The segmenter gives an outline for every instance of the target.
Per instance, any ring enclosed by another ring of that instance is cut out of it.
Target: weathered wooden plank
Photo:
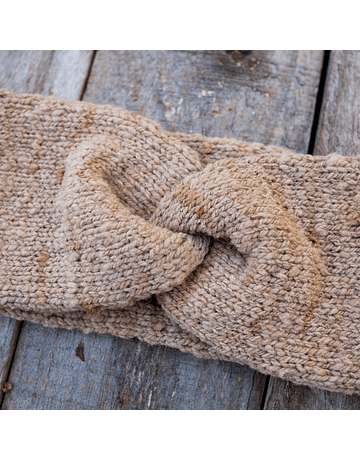
[[[360,406],[360,396],[351,396],[340,393],[326,391],[299,385],[295,385],[287,381],[275,378],[270,378],[266,401],[265,400],[264,410],[359,410]]]
[[[2,389],[7,380],[8,374],[12,360],[19,334],[21,323],[18,321],[0,315],[0,405],[3,398],[3,394]]]
[[[25,323],[23,327],[11,373],[11,382],[15,388],[4,397],[3,409],[182,409],[232,409],[259,408],[263,387],[263,382],[254,371],[243,372],[241,367],[214,360],[209,367],[207,360],[200,360],[190,355],[185,355],[174,349],[159,347],[153,347],[135,340],[124,340],[108,335],[90,334],[86,335],[76,331],[46,329],[42,326]],[[77,352],[79,348],[83,350],[83,356]]]
[[[250,140],[283,145],[305,153],[308,144],[322,62],[322,52],[258,52],[230,54],[225,52],[97,52],[84,97],[87,101],[117,105],[157,120],[168,130],[199,131],[207,135],[234,136]],[[54,330],[27,323],[23,329],[10,375],[14,388],[4,399],[3,407],[9,409],[36,408],[155,409],[260,409],[266,378],[245,366],[222,362],[201,360],[174,350],[161,347],[153,347],[135,340],[126,341],[113,337],[94,334],[85,335],[77,331]]]
[[[360,51],[332,51],[330,59],[318,132],[316,141],[314,154],[326,155],[334,151],[345,155],[355,155],[360,153],[359,123],[360,117]],[[286,409],[291,410],[295,409],[314,410],[360,410],[360,395],[349,396],[344,394],[313,389],[303,386],[298,386],[288,382],[271,378],[264,409]]]
[[[92,59],[93,51],[0,51],[0,87],[21,93],[40,93],[70,99],[80,99]],[[19,333],[20,322],[0,316],[0,405],[3,396],[1,390],[6,380]]]
[[[315,149],[315,154],[320,155],[325,155],[334,152],[345,155],[351,156],[360,154],[360,53],[359,51],[332,51],[331,56],[323,105]]]
[[[93,51],[0,51],[0,87],[19,93],[36,93],[72,100],[79,100],[81,97],[91,61],[92,61]]]
[[[83,99],[92,102],[119,105],[128,110],[154,119],[169,131],[198,132],[210,136],[234,137],[249,141],[280,145],[303,153],[307,152],[313,114],[321,69],[323,52],[259,51],[240,53],[230,53],[221,51],[187,52],[143,52],[124,51],[120,52],[99,52]]]

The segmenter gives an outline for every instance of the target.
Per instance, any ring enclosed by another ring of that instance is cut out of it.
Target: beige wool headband
[[[117,108],[32,95],[17,95],[0,89],[0,314],[53,326],[112,334],[125,338],[137,337],[150,343],[168,345],[201,357],[227,360],[249,365],[261,372],[315,387],[348,393],[360,393],[360,158],[334,155],[315,157],[297,154],[281,148],[226,139],[165,132],[157,123]]]

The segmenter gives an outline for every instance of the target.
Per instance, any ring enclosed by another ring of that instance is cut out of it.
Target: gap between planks
[[[321,72],[318,90],[316,104],[315,108],[313,121],[309,143],[308,152],[309,155],[313,155],[316,145],[316,141],[319,128],[320,117],[323,105],[324,96],[329,67],[329,63],[331,54],[331,51],[325,49],[324,53],[323,64]]]

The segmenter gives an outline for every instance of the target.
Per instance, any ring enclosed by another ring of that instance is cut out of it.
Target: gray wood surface
[[[93,55],[93,51],[77,51],[0,51],[0,86],[14,92],[21,93],[37,93],[72,100],[77,100],[81,98],[84,87]]]
[[[308,387],[306,386],[295,385],[287,381],[275,378],[270,378],[270,382],[264,407],[265,410],[360,410],[360,396],[351,396],[340,393],[331,392]]]
[[[92,60],[93,52],[89,51],[0,51],[0,87],[19,93],[40,93],[68,99],[80,99]],[[3,395],[1,390],[6,380],[15,349],[20,328],[20,322],[11,320],[0,315],[0,405]]]
[[[303,153],[307,151],[323,57],[323,52],[265,52],[231,53],[219,52],[97,52],[84,96],[86,101],[116,105],[159,121],[165,129],[198,132],[212,136],[231,136],[253,141],[278,144]],[[264,393],[266,378],[245,366],[215,361],[204,361],[168,348],[151,346],[134,340],[125,340],[108,336],[71,331],[47,329],[42,326],[26,323],[21,332],[9,379],[15,388],[4,396],[3,409],[59,409],[259,409]]]
[[[303,153],[307,151],[322,63],[323,52],[259,51],[232,54],[223,51],[151,52],[122,51],[118,52],[98,52],[84,97],[86,101],[119,105],[128,110],[155,119],[168,131],[198,132],[210,136],[234,137],[249,141],[280,145]]]
[[[3,387],[6,382],[16,346],[21,326],[21,322],[0,315],[0,406],[3,398]]]
[[[332,51],[330,60],[326,86],[315,151],[314,153],[320,155],[325,155],[334,152],[345,155],[360,155],[360,51]]]
[[[5,395],[3,409],[175,409],[255,409],[259,407],[264,388],[263,377],[251,370],[219,361],[208,362],[169,348],[148,345],[136,340],[124,340],[108,335],[84,334],[80,332],[57,329],[53,330],[29,323],[24,323],[12,368],[10,381],[15,388]],[[82,342],[84,362],[78,355],[77,349]]]
[[[346,155],[353,155],[360,154],[360,51],[332,51],[330,59],[319,126],[314,154],[319,155],[324,155],[334,152]],[[293,410],[297,409],[310,410],[360,410],[360,396],[350,396],[339,393],[318,390],[303,386],[298,386],[282,380],[271,378],[264,408],[269,409],[284,409]]]

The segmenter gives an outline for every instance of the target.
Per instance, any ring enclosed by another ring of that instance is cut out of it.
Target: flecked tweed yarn
[[[0,314],[53,326],[108,333],[126,338],[137,337],[152,344],[164,344],[201,357],[227,360],[249,365],[261,372],[288,379],[296,383],[349,393],[360,393],[360,158],[334,155],[315,157],[296,154],[281,148],[224,139],[165,132],[158,124],[117,108],[29,95],[17,95],[1,89],[0,94]]]

